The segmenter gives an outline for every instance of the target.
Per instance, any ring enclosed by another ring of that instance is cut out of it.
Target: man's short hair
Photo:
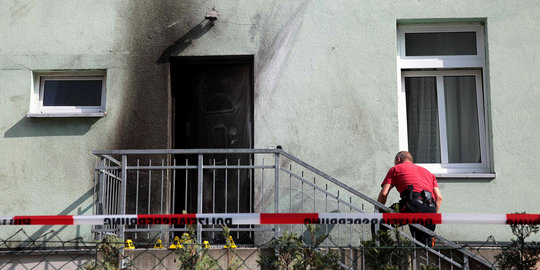
[[[395,157],[395,161],[399,160],[398,159],[398,157],[401,161],[400,163],[405,161],[408,160],[411,162],[413,162],[413,158],[411,154],[407,151],[401,151],[397,153]]]

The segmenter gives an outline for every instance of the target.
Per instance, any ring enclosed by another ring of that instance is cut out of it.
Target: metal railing
[[[370,212],[376,209],[391,210],[373,199],[280,149],[171,149],[167,150],[123,150],[93,151],[98,158],[95,170],[95,214],[143,214],[194,213],[225,213],[334,212],[347,213]],[[427,264],[448,265],[450,269],[470,269],[470,262],[489,268],[493,267],[488,261],[419,225],[413,225],[420,230],[437,238],[437,246],[431,248],[417,241],[403,230],[399,229],[401,235],[422,248],[426,256],[417,256],[416,251],[414,258]],[[352,259],[354,247],[360,247],[363,241],[371,239],[371,225],[347,224],[320,225],[320,233],[328,235],[321,248],[343,248],[351,254],[341,254]],[[188,230],[183,226],[161,225],[97,226],[93,229],[98,239],[106,233],[115,232],[124,237],[134,239],[153,239],[159,237],[170,241],[174,236]],[[248,226],[231,226],[231,233],[239,244],[258,245],[280,236],[283,231],[295,232],[303,236],[306,232],[304,225],[252,225]],[[220,225],[197,225],[197,238],[215,243],[222,241]],[[451,254],[444,251],[451,248]]]

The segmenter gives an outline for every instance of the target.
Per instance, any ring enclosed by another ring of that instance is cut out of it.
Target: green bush
[[[212,259],[208,254],[208,249],[200,244],[194,236],[196,235],[196,225],[187,225],[188,233],[183,234],[181,238],[180,245],[176,250],[177,258],[179,269],[196,270],[217,269],[221,269],[218,264],[216,260]]]
[[[384,270],[388,270],[409,269],[412,256],[412,250],[414,247],[411,241],[408,240],[399,235],[399,232],[396,228],[393,233],[382,231],[377,231],[372,240],[362,241],[362,245],[364,246],[366,263],[371,269]]]
[[[495,256],[497,264],[501,269],[524,270],[532,270],[536,269],[536,265],[540,262],[540,243],[533,241],[527,243],[526,239],[532,235],[538,233],[540,229],[538,225],[524,225],[518,224],[516,225],[510,225],[512,232],[517,238],[512,239],[510,245],[504,247],[501,253]]]
[[[89,270],[116,270],[120,269],[119,262],[120,264],[120,250],[123,245],[118,237],[109,235],[110,236],[105,236],[99,244],[97,250],[99,254],[100,251],[103,255],[103,260],[89,261],[82,266],[82,269]]]
[[[290,269],[294,265],[298,263],[301,259],[301,249],[303,248],[302,243],[299,237],[294,233],[284,232],[282,236],[271,240],[268,245],[273,251],[270,255],[266,255],[261,252],[259,260],[257,261],[262,270],[269,270]]]

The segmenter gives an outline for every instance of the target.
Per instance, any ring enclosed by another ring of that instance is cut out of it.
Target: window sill
[[[27,113],[26,117],[31,118],[51,118],[70,117],[74,118],[77,117],[103,117],[107,114],[105,113]]]
[[[496,175],[495,173],[434,173],[435,177],[438,179],[444,179],[449,178],[454,179],[458,178],[463,179],[493,179],[497,176]]]

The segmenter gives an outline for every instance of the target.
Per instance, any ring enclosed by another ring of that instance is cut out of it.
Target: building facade
[[[537,98],[540,94],[538,83],[540,72],[540,3],[535,1],[325,1],[45,1],[3,1],[0,10],[0,133],[0,215],[85,215],[93,212],[94,150],[121,149],[220,148],[269,148],[277,145],[337,179],[374,198],[396,152],[406,149],[437,176],[444,200],[440,211],[450,213],[485,213],[540,212],[540,186],[535,169],[540,148]],[[437,231],[451,240],[483,241],[490,235],[507,240],[511,237],[506,226],[494,227],[443,225]],[[56,228],[72,235],[89,237],[90,227]],[[388,201],[398,201],[398,193],[394,191]],[[200,110],[190,106],[204,102]],[[51,228],[33,228],[37,233]],[[208,128],[195,123],[212,123]],[[69,89],[82,89],[75,94]]]

